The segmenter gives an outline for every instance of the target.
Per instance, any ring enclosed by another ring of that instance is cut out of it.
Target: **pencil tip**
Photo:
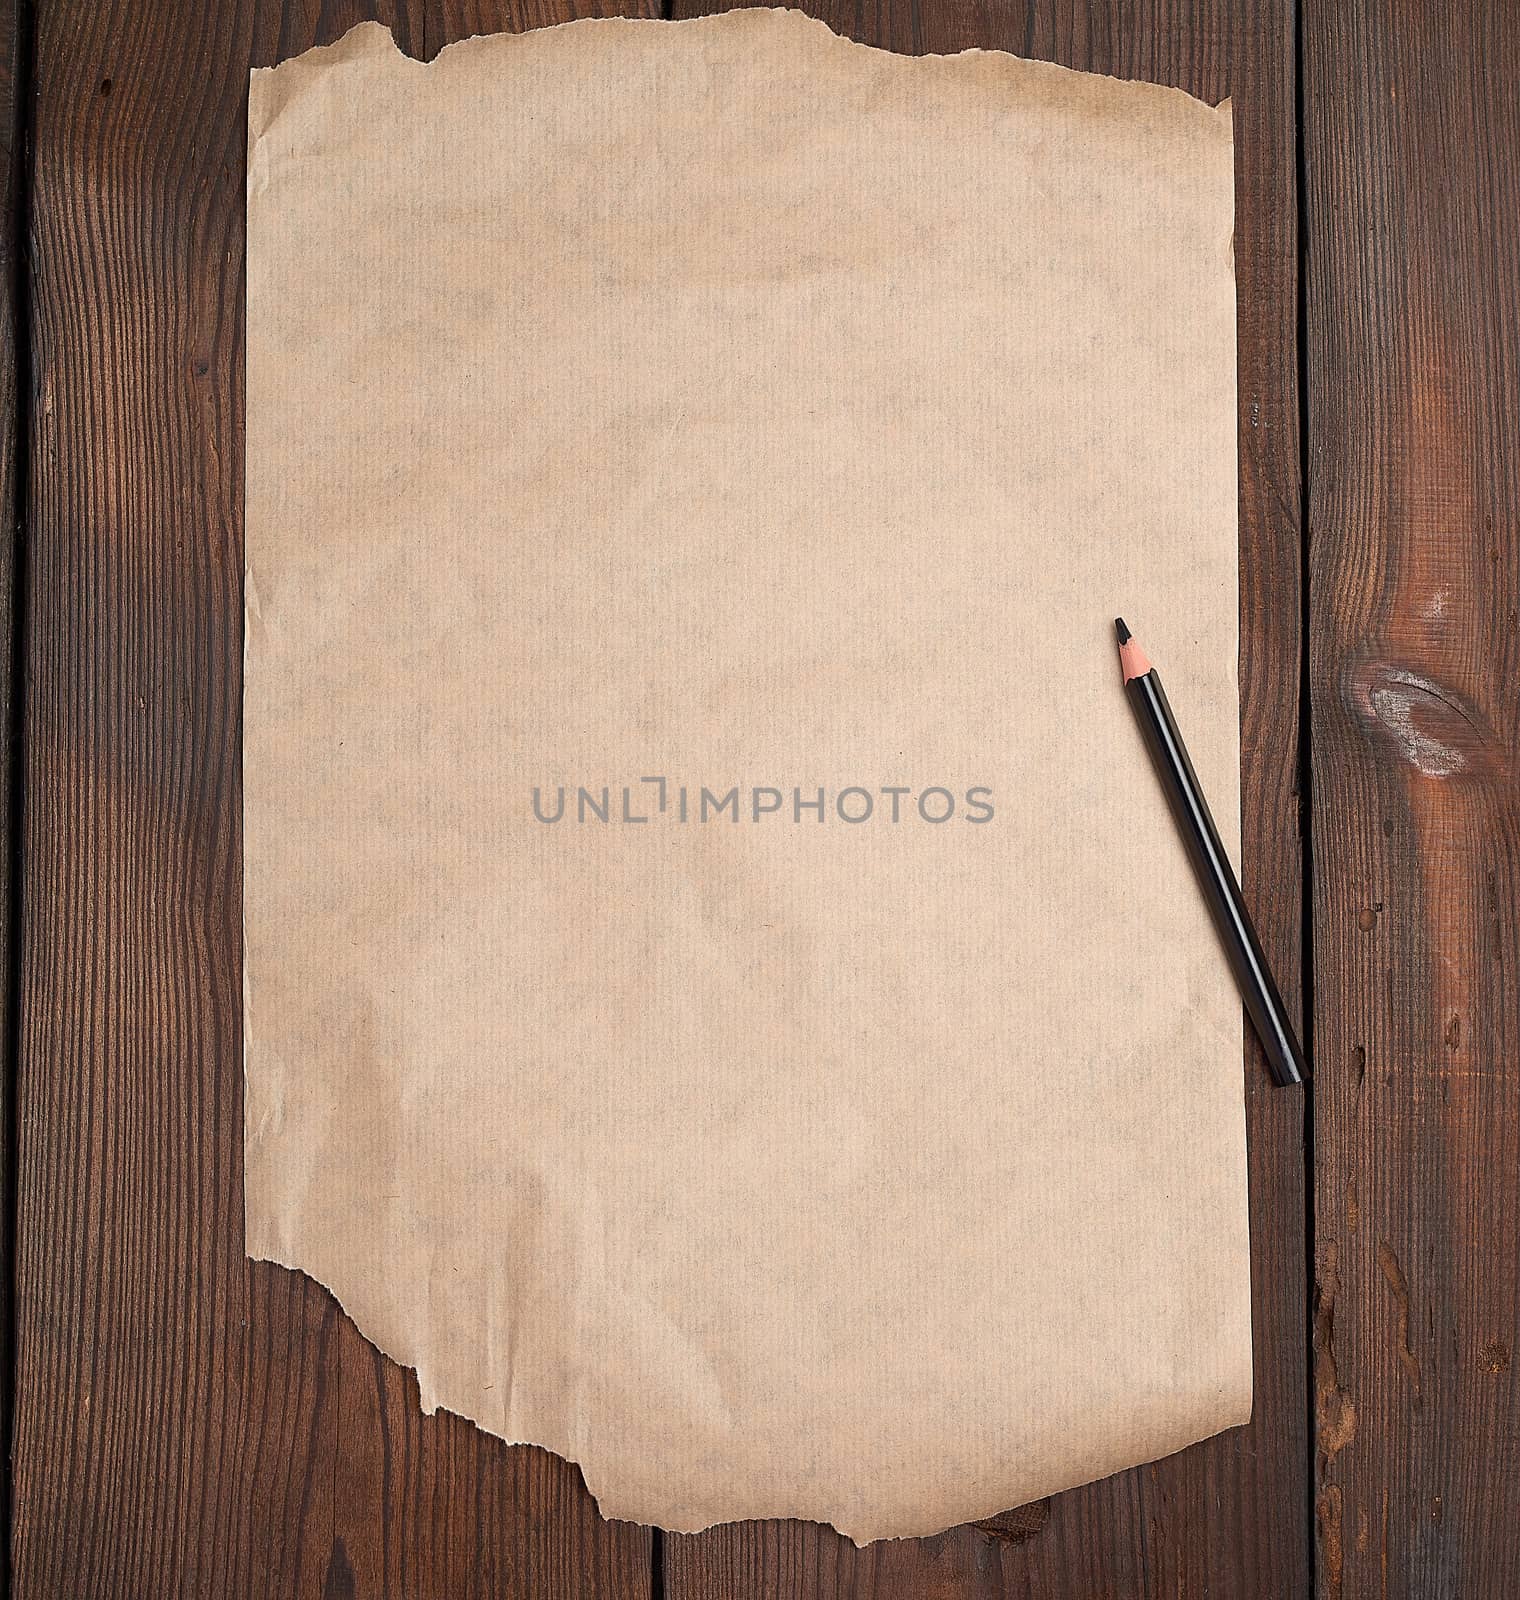
[[[1148,674],[1152,669],[1143,649],[1133,637],[1123,618],[1115,618],[1115,624],[1119,645],[1119,653],[1122,676],[1125,683]]]

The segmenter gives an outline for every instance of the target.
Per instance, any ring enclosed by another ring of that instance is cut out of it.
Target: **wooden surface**
[[[19,1351],[13,1556],[18,1595],[160,1597],[589,1596],[634,1600],[651,1592],[651,1534],[600,1521],[574,1469],[540,1451],[512,1449],[448,1415],[422,1418],[413,1376],[378,1358],[323,1290],[299,1275],[243,1260],[241,1198],[239,702],[241,613],[243,156],[247,68],[337,37],[360,15],[352,6],[86,0],[40,6],[36,21],[36,116],[32,565],[26,736],[25,958],[20,1073]],[[512,15],[415,6],[385,14],[405,48],[435,49],[455,32],[513,21]]]
[[[1255,1422],[1176,1457],[937,1538],[856,1549],[825,1528],[771,1522],[671,1538],[600,1520],[573,1467],[419,1411],[415,1380],[365,1345],[326,1293],[299,1275],[242,1259],[239,985],[243,145],[246,74],[377,14],[421,57],[470,32],[553,23],[575,13],[561,0],[42,0],[18,14],[11,0],[0,49],[23,42],[0,132],[32,121],[35,168],[3,218],[5,263],[14,316],[0,317],[0,516],[26,509],[19,749],[9,928],[20,1015],[11,1035],[16,1136],[14,1586],[21,1597],[317,1596],[860,1597],[1399,1596],[1505,1600],[1519,1591],[1520,1055],[1517,796],[1520,262],[1520,27],[1507,0],[1444,8],[1414,0],[1093,0],[815,0],[807,7],[855,38],[909,52],[991,46],[1234,99],[1237,133],[1245,879],[1290,1004],[1312,972],[1313,1118],[1247,1054],[1257,1380]],[[0,608],[18,569],[0,540]]]
[[[1083,1599],[1144,1594],[1282,1597],[1306,1592],[1308,1559],[1305,1372],[1303,1096],[1274,1092],[1253,1045],[1246,1066],[1251,1184],[1256,1398],[1253,1424],[1166,1460],[1057,1497],[1007,1528],[971,1527],[928,1540],[875,1545],[860,1552],[828,1528],[791,1524],[741,1524],[666,1541],[667,1594],[674,1600],[750,1600],[755,1597],[1071,1595]],[[1022,6],[925,4],[886,0],[870,7],[806,0],[802,8],[864,41],[912,54],[995,47],[1084,69],[1175,84],[1212,102],[1232,95],[1237,117],[1237,258],[1239,313],[1245,886],[1274,885],[1261,904],[1262,935],[1290,1005],[1297,1001],[1301,935],[1298,809],[1295,795],[1300,614],[1299,444],[1296,339],[1296,241],[1293,22],[1285,0],[1166,2],[1137,15],[1131,0]],[[696,0],[677,0],[677,15],[728,8]]]
[[[21,614],[25,606],[25,544],[20,532],[24,508],[19,452],[25,412],[24,379],[26,333],[23,327],[26,215],[24,97],[22,60],[26,50],[22,17],[14,7],[0,8],[0,664],[0,824],[7,845],[0,855],[0,904],[8,913],[0,929],[0,1036],[4,1041],[8,1091],[0,1107],[0,1259],[8,1267],[13,1256],[15,1126],[11,1068],[16,1049],[18,1021],[16,973],[21,951],[13,908],[19,908],[16,871],[19,859],[22,763],[19,682],[23,668]],[[0,1272],[0,1437],[10,1438],[13,1409],[13,1301],[10,1271]],[[9,1538],[9,1503],[0,1514],[0,1537]]]
[[[1316,1476],[1320,1589],[1325,1596],[1514,1596],[1520,1588],[1520,1085],[1520,579],[1520,410],[1520,8],[1371,0],[1349,7],[1317,0],[1305,11],[1310,525],[1310,675],[1314,753],[1316,1404],[1320,1421]]]

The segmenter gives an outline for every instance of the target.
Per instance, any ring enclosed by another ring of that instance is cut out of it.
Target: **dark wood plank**
[[[243,159],[247,69],[335,38],[372,8],[343,0],[261,5],[253,0],[43,0],[38,7],[34,483],[31,658],[26,704],[27,834],[20,1066],[19,1400],[15,1441],[15,1583],[22,1597],[490,1596],[645,1597],[651,1588],[648,1531],[601,1522],[574,1469],[540,1451],[512,1449],[450,1416],[421,1417],[415,1379],[375,1354],[319,1286],[243,1255],[240,975],[240,789]],[[379,8],[405,48],[421,55],[468,31],[571,16],[571,6],[397,3]]]
[[[1520,558],[1520,455],[1515,446],[1520,400],[1520,10],[1509,4],[1437,5],[1428,0],[1310,0],[1305,13],[1311,578],[1310,585],[1315,877],[1317,1489],[1320,1591],[1326,1596],[1510,1596],[1520,1590],[1520,1040]]]
[[[20,389],[24,342],[21,325],[25,302],[25,167],[22,99],[26,92],[25,36],[19,0],[0,2],[0,841],[0,1035],[4,1042],[4,1092],[0,1096],[0,1438],[9,1438],[13,1408],[11,1258],[13,1219],[11,1180],[12,1090],[16,1036],[15,933],[19,923],[19,882],[13,872],[13,856],[19,845],[21,756],[17,727],[21,701],[19,678],[24,656],[25,590],[20,437],[23,395]],[[0,1540],[8,1536],[9,1512],[0,1510]],[[0,1596],[9,1592],[4,1575],[0,1575]]]
[[[843,34],[908,53],[992,46],[1085,69],[1173,83],[1210,100],[1234,96],[1237,142],[1240,403],[1244,874],[1266,944],[1295,1007],[1301,966],[1300,853],[1296,780],[1300,638],[1299,446],[1296,335],[1297,261],[1293,18],[1289,0],[1128,2],[1124,0],[1030,0],[1027,5],[947,0],[812,0],[804,6]],[[765,1595],[911,1597],[1028,1594],[1081,1597],[1183,1594],[1282,1600],[1308,1592],[1303,1098],[1271,1090],[1254,1046],[1246,1063],[1251,1172],[1256,1383],[1255,1423],[1169,1459],[985,1524],[930,1539],[855,1548],[828,1529],[798,1524],[743,1524],[665,1543],[670,1600],[742,1600]],[[677,0],[677,16],[724,8],[707,0]]]

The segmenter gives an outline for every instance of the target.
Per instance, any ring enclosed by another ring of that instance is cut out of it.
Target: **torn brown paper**
[[[796,14],[759,11],[682,24],[598,21],[463,44],[420,66],[373,24],[252,80],[249,176],[245,801],[247,1251],[317,1277],[384,1352],[417,1370],[422,1401],[578,1461],[605,1514],[687,1530],[742,1516],[821,1518],[858,1540],[942,1529],[1169,1452],[1247,1417],[1251,1376],[1239,1005],[1119,688],[1110,620],[1121,608],[1160,662],[1226,832],[1238,816],[1232,155],[1229,117],[1174,92],[986,54],[908,60],[854,45]]]

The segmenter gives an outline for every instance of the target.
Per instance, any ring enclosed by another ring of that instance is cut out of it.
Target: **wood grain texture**
[[[651,1585],[648,1534],[600,1522],[573,1470],[541,1452],[509,1449],[451,1417],[421,1418],[413,1379],[364,1344],[327,1294],[301,1276],[242,1260],[237,717],[240,670],[242,124],[246,69],[335,38],[373,9],[353,2],[43,0],[38,12],[39,122],[36,196],[34,627],[27,709],[28,924],[23,973],[20,1292],[15,1564],[20,1595],[644,1595]],[[770,1523],[666,1542],[670,1594],[1300,1594],[1305,1581],[1302,1196],[1297,1099],[1270,1093],[1257,1059],[1249,1061],[1258,1364],[1257,1425],[1177,1458],[938,1539],[856,1550],[826,1530]],[[1299,922],[1294,767],[1298,608],[1291,50],[1285,0],[1241,8],[1058,4],[883,4],[822,13],[842,31],[904,50],[949,50],[976,43],[1177,83],[1212,98],[1233,89],[1239,118],[1246,873],[1284,988],[1296,993]],[[467,33],[561,20],[569,11],[537,0],[400,0],[379,10],[405,48],[424,57]]]
[[[1520,400],[1520,12],[1511,4],[1438,5],[1429,0],[1309,0],[1304,14],[1310,409],[1311,628],[1317,1021],[1315,1381],[1319,1590],[1323,1596],[1505,1597],[1520,1593],[1520,857],[1520,453],[1515,446]]]
[[[25,166],[22,98],[26,71],[24,29],[19,0],[0,0],[0,840],[0,1025],[5,1057],[5,1092],[0,1097],[0,1438],[10,1438],[14,1392],[11,1275],[13,1225],[11,1140],[14,1114],[11,1093],[16,1024],[13,966],[20,909],[13,861],[19,842],[22,753],[19,747],[20,676],[24,666],[25,561],[20,439],[24,405],[22,367],[25,340],[20,323],[25,303]],[[0,1511],[0,1539],[8,1537],[9,1509]],[[0,1596],[8,1592],[5,1577],[0,1571]]]
[[[1015,7],[993,0],[810,0],[802,7],[863,42],[914,54],[991,46],[1084,69],[1175,84],[1211,101],[1232,95],[1236,117],[1240,408],[1244,883],[1290,1007],[1298,1006],[1302,926],[1297,768],[1301,558],[1297,360],[1297,250],[1293,18],[1288,0],[1150,0],[1031,0]],[[665,1541],[666,1590],[672,1600],[748,1600],[759,1596],[907,1597],[1200,1595],[1283,1600],[1309,1592],[1303,1097],[1272,1090],[1254,1044],[1245,1061],[1252,1206],[1256,1395],[1254,1424],[1170,1458],[981,1525],[929,1539],[855,1548],[824,1527],[791,1523],[743,1524]],[[726,8],[721,0],[676,0],[678,17]]]
[[[43,0],[37,11],[32,579],[32,643],[26,703],[26,906],[19,1074],[18,1404],[14,1462],[14,1578],[22,1600],[423,1596],[646,1597],[652,1576],[649,1533],[600,1520],[574,1469],[541,1451],[512,1449],[451,1416],[421,1417],[415,1380],[364,1343],[327,1293],[304,1277],[243,1258],[240,973],[240,790],[243,164],[247,69],[336,38],[371,9],[337,0],[279,5],[243,0]],[[401,3],[379,10],[406,49],[421,55],[466,32],[571,15],[569,8]]]

